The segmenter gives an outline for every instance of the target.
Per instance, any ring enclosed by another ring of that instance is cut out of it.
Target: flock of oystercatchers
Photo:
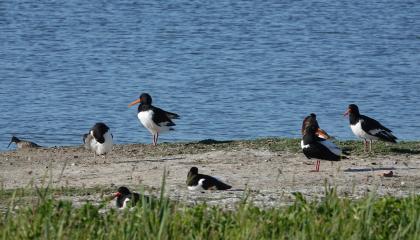
[[[331,137],[326,132],[320,128],[314,113],[312,113],[303,120],[301,132],[302,136],[301,147],[304,155],[309,159],[313,158],[317,160],[314,171],[319,172],[320,164],[320,160],[335,161],[339,161],[346,158],[347,153],[341,150],[337,145],[330,141]],[[137,116],[142,125],[152,134],[152,145],[157,145],[159,134],[165,132],[174,130],[175,124],[172,120],[180,118],[178,114],[166,111],[152,105],[152,97],[147,93],[142,93],[139,98],[128,105],[130,107],[139,103]],[[358,106],[354,104],[350,104],[344,115],[349,116],[350,126],[353,133],[364,141],[364,151],[372,151],[372,140],[378,140],[395,143],[398,138],[393,135],[391,130],[385,127],[375,119],[360,114]],[[83,138],[85,148],[90,150],[99,155],[104,155],[110,152],[113,146],[113,136],[108,126],[104,123],[96,123]],[[214,177],[198,173],[197,167],[192,167],[188,173],[186,182],[189,190],[226,190],[232,187]],[[140,199],[139,193],[132,193],[127,187],[120,187],[115,195],[117,208],[125,208],[130,200],[133,207]],[[31,148],[41,147],[33,142],[18,139],[17,137],[13,136],[9,144],[16,143],[16,149]]]

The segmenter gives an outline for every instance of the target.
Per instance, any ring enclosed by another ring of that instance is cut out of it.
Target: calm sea
[[[322,1],[295,0],[277,1],[178,1],[127,1],[71,0],[67,1],[35,0],[1,0],[0,7],[0,150],[5,150],[12,134],[48,146],[80,144],[84,133],[97,121],[103,121],[111,127],[116,143],[151,143],[151,135],[138,123],[136,107],[128,108],[127,104],[136,99],[142,91],[150,93],[156,106],[180,114],[182,118],[177,121],[177,130],[161,137],[160,141],[184,141],[208,139],[249,139],[272,136],[281,137],[299,137],[299,129],[303,117],[312,112],[317,113],[321,127],[339,139],[354,139],[346,119],[342,115],[350,102],[358,104],[361,112],[380,121],[403,140],[420,140],[420,1]]]

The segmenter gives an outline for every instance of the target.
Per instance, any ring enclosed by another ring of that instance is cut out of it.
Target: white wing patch
[[[375,135],[383,131],[383,129],[373,129],[369,131],[369,134]]]

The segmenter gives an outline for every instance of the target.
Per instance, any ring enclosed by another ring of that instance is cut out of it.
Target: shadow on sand
[[[396,170],[396,168],[392,167],[382,167],[378,168],[352,168],[344,170],[344,172],[366,172],[379,171],[383,171]]]
[[[214,144],[221,144],[234,142],[232,140],[224,141],[220,141],[212,139],[205,139],[197,142],[199,143],[197,144],[203,144],[207,145]]]

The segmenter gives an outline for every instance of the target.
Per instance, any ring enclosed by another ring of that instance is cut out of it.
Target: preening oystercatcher
[[[139,98],[128,105],[130,107],[136,104],[141,103],[138,107],[138,118],[142,124],[153,136],[152,144],[155,145],[157,144],[159,133],[168,132],[166,131],[174,130],[173,126],[177,125],[171,119],[178,119],[179,115],[175,113],[168,112],[161,109],[152,105],[152,97],[147,93],[142,93]]]
[[[320,128],[316,118],[316,114],[315,113],[311,113],[311,114],[304,118],[303,123],[302,121],[302,126],[301,133],[304,137],[306,128],[310,125],[314,125],[317,129],[318,127],[317,134],[318,136],[325,139],[329,139],[331,138],[324,130]]]
[[[343,158],[347,158],[344,156],[342,156],[342,152],[340,148],[336,145],[330,141],[319,137],[319,132],[318,134],[319,128],[314,124],[307,126],[305,130],[305,134],[302,139],[301,143],[301,147],[305,156],[309,159],[313,158],[317,159],[316,167],[314,171],[319,172],[320,160],[335,161],[339,161]]]
[[[361,114],[360,113],[357,105],[354,104],[350,104],[347,111],[343,114],[346,116],[349,115],[350,127],[353,133],[358,137],[364,140],[365,151],[367,151],[368,145],[369,140],[369,151],[372,151],[372,140],[379,140],[394,143],[396,143],[397,138],[393,135],[391,130],[385,127],[380,123],[376,120]]]
[[[113,146],[113,135],[112,135],[109,127],[105,124],[101,122],[99,122],[94,125],[90,130],[88,134],[84,134],[83,138],[85,147],[86,148],[93,151],[98,155],[103,155],[108,153],[112,150]]]
[[[28,149],[37,148],[41,147],[41,146],[33,142],[25,140],[22,140],[16,137],[17,136],[12,136],[10,143],[9,142],[8,147],[10,147],[11,143],[15,143],[16,145],[16,149]]]
[[[188,173],[186,182],[189,190],[227,190],[231,188],[233,187],[221,181],[214,177],[198,173],[198,168],[196,167],[192,167]]]

